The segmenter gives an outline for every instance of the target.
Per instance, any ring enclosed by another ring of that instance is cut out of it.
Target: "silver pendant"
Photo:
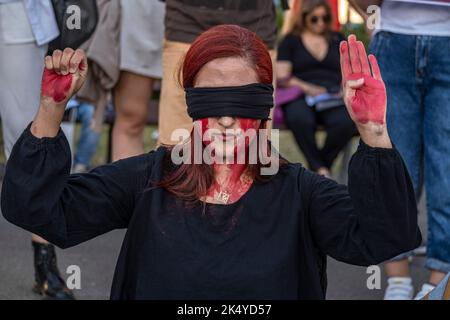
[[[230,196],[230,194],[223,191],[218,192],[220,193],[216,193],[214,199],[217,201],[225,204],[228,203]]]

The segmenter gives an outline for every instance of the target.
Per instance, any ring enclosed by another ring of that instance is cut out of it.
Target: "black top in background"
[[[276,9],[273,0],[254,0],[250,1],[246,0],[166,0],[165,35],[166,39],[186,43],[191,43],[203,32],[214,26],[222,24],[234,24],[239,25],[255,32],[265,43],[269,49],[274,49],[276,44],[277,36]]]
[[[328,51],[324,59],[320,61],[313,57],[304,45],[300,36],[291,33],[286,35],[279,44],[277,61],[288,61],[292,63],[293,67],[292,72],[294,76],[304,81],[327,88],[328,92],[334,93],[340,91],[341,80],[339,44],[344,38],[341,33],[333,32],[330,39]]]

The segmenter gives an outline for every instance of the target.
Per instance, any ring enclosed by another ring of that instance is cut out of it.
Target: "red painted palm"
[[[375,56],[371,55],[367,57],[363,42],[357,41],[355,35],[350,35],[348,41],[342,41],[340,46],[341,60],[341,65],[344,93],[344,99],[351,118],[358,124],[366,124],[370,122],[377,124],[384,124],[386,116],[386,91]]]

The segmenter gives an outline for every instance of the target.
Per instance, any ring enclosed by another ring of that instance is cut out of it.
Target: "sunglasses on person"
[[[320,16],[313,15],[310,19],[310,22],[313,24],[315,24],[319,22],[319,20],[321,20],[326,24],[328,24],[331,20],[331,19],[330,15],[326,15]]]

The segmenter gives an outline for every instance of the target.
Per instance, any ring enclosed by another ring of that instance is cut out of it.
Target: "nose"
[[[233,126],[235,124],[236,120],[234,117],[225,116],[218,118],[218,123],[225,128],[229,128]]]

